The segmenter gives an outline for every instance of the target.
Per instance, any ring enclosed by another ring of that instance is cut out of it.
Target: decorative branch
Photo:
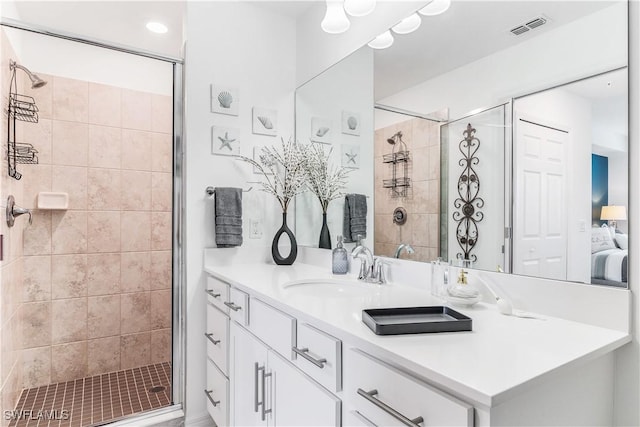
[[[350,170],[343,167],[338,167],[334,165],[329,166],[329,160],[334,147],[326,152],[323,145],[311,143],[306,148],[307,155],[305,164],[307,179],[307,187],[318,199],[322,207],[323,213],[326,213],[328,206],[331,201],[344,196],[344,192],[347,182],[347,176]]]

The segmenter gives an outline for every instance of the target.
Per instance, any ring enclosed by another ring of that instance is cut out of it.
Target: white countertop
[[[380,357],[416,373],[442,388],[465,397],[474,403],[489,407],[497,405],[522,392],[564,368],[597,358],[629,342],[631,338],[628,333],[541,315],[544,320],[521,318],[501,315],[493,305],[480,303],[470,308],[452,307],[473,319],[473,331],[469,332],[384,336],[375,335],[361,320],[361,310],[368,308],[443,305],[443,301],[432,296],[429,291],[400,285],[368,285],[372,290],[364,295],[334,297],[321,295],[317,290],[308,295],[303,290],[304,286],[284,289],[282,285],[293,280],[346,277],[330,275],[326,269],[299,263],[291,266],[252,263],[227,266],[205,266],[206,272],[252,294],[270,305],[293,314],[301,321],[312,323],[341,339],[352,341],[365,351],[374,352]]]

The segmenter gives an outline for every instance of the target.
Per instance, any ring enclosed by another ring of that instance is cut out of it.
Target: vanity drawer
[[[206,398],[206,403],[207,411],[217,426],[228,426],[229,398],[229,380],[214,366],[212,362],[207,360],[207,373],[206,388],[204,391]]]
[[[231,319],[235,321],[241,325],[246,326],[249,324],[249,295],[246,293],[235,288],[230,288],[229,296],[228,300],[223,303],[229,310],[228,312]]]
[[[341,390],[342,386],[341,380],[342,376],[342,345],[341,341],[307,324],[300,324],[297,329],[297,345],[293,348],[295,361],[294,362],[298,367],[329,390],[336,392]]]
[[[228,375],[228,355],[229,333],[229,318],[210,303],[207,303],[207,325],[205,333],[207,351],[207,355],[218,367],[225,375]]]
[[[257,299],[253,298],[250,305],[251,331],[256,336],[289,361],[292,357],[292,349],[295,344],[296,326],[296,319],[272,307]]]
[[[207,301],[211,303],[217,307],[225,313],[229,314],[229,308],[223,303],[229,300],[229,296],[230,288],[228,284],[217,279],[211,276],[207,276],[206,285],[205,291],[207,295]]]
[[[419,424],[418,416],[423,418],[422,425],[429,426],[474,426],[473,407],[425,383],[419,381],[402,372],[355,349],[350,349],[345,355],[345,375],[344,380],[345,400],[349,401],[349,406],[375,425],[403,425],[402,417]]]

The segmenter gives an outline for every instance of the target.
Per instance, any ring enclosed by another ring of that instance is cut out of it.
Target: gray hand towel
[[[366,238],[366,225],[367,205],[366,196],[361,194],[346,194],[345,199],[343,225],[343,235],[346,242],[356,242],[359,234],[362,238]]]
[[[242,235],[242,188],[231,188],[219,187],[215,189],[215,219],[216,243],[218,247],[232,247],[241,246],[243,242]]]

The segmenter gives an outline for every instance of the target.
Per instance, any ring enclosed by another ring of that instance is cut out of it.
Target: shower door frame
[[[186,379],[186,325],[185,321],[186,305],[186,272],[184,260],[185,251],[184,230],[184,203],[185,187],[184,170],[184,59],[155,53],[122,45],[106,43],[102,41],[26,23],[8,18],[1,18],[0,27],[7,27],[84,44],[170,63],[173,68],[173,124],[172,128],[173,154],[173,198],[172,215],[173,219],[172,238],[172,406],[129,416],[113,424],[124,426],[134,418],[146,425],[143,419],[151,418],[178,410],[185,411]]]

